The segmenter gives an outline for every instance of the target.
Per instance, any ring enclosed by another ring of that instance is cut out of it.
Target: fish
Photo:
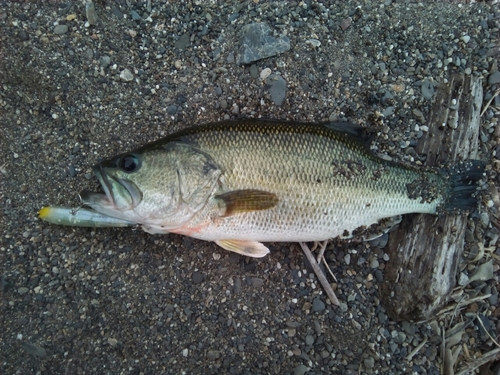
[[[476,189],[484,173],[485,162],[478,160],[466,160],[447,168],[425,169],[385,160],[375,155],[361,138],[363,127],[345,123],[307,123],[250,119],[237,121],[224,121],[188,128],[96,164],[92,169],[104,192],[83,191],[80,195],[82,203],[103,215],[116,219],[117,223],[135,223],[151,234],[173,233],[214,242],[224,249],[252,257],[263,257],[270,252],[264,242],[301,242],[324,241],[335,237],[348,238],[362,234],[379,224],[408,213],[436,214],[462,212],[477,209]],[[49,209],[45,214],[45,219],[52,217]]]

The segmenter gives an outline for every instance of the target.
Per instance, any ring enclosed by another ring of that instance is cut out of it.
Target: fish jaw
[[[93,167],[93,171],[100,183],[104,193],[91,192],[86,190],[80,193],[80,198],[83,204],[90,206],[99,213],[113,217],[129,220],[135,220],[133,210],[142,201],[142,193],[133,182],[113,176],[107,173],[104,167],[99,164]]]

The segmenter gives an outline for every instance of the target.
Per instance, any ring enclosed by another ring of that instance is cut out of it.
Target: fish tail
[[[447,212],[462,211],[469,211],[476,210],[478,207],[477,190],[479,182],[483,177],[486,164],[485,162],[478,160],[466,160],[456,164],[452,167],[441,170],[441,172],[446,174],[450,184],[450,189],[448,197],[443,206],[442,209]]]

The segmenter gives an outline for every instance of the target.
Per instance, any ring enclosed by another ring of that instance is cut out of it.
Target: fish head
[[[102,187],[104,193],[94,193],[85,191],[80,194],[82,202],[103,214],[122,219],[133,221],[140,224],[158,226],[167,231],[182,225],[204,206],[216,187],[221,172],[219,168],[209,155],[188,144],[173,142],[163,145],[145,146],[131,152],[125,153],[99,163],[92,168]]]

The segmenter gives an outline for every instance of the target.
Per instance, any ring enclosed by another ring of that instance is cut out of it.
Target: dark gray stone
[[[315,312],[321,312],[325,310],[325,303],[318,297],[316,297],[313,301],[312,307],[312,311]]]
[[[193,271],[192,279],[194,284],[199,284],[204,280],[204,276],[201,272],[197,271],[195,271],[194,273]]]
[[[433,84],[429,81],[428,80],[424,80],[422,83],[421,87],[421,91],[424,98],[430,100],[434,96],[435,92],[435,88]]]
[[[310,368],[302,364],[295,367],[294,371],[294,375],[303,375],[310,370]]]
[[[500,71],[496,70],[498,71],[493,72],[488,78],[488,84],[491,85],[497,84],[500,83]]]
[[[287,88],[286,81],[282,77],[277,75],[271,74],[267,79],[267,83],[269,86],[269,91],[271,98],[275,105],[280,106],[284,103],[286,96]]]
[[[95,6],[93,2],[92,1],[88,1],[85,6],[87,20],[90,25],[95,25],[97,22],[97,14],[95,10]]]
[[[58,34],[59,35],[64,34],[68,32],[68,26],[66,25],[56,25],[53,30],[54,34]]]
[[[25,351],[30,354],[39,357],[44,358],[47,356],[46,351],[45,349],[35,344],[27,343],[23,343],[22,346]]]
[[[131,10],[131,14],[132,20],[137,21],[141,21],[142,19],[142,18],[139,14],[139,13],[134,10]]]
[[[171,115],[175,115],[176,114],[178,109],[177,105],[169,105],[167,109],[167,113]]]
[[[189,34],[185,33],[177,40],[175,44],[175,48],[182,51],[183,50],[190,44],[190,39]]]

